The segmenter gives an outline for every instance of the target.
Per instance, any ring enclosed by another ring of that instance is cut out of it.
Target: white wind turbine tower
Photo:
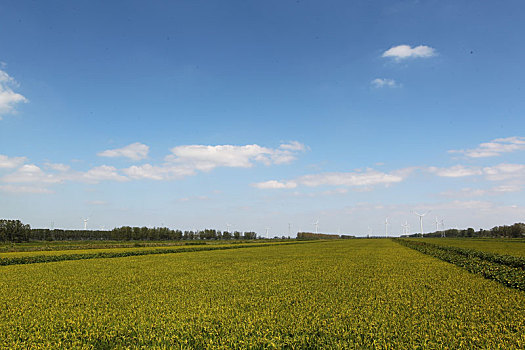
[[[228,223],[226,224],[227,230],[226,232],[230,233],[230,229],[232,225]]]
[[[315,233],[317,234],[318,232],[319,220],[317,219],[313,224],[315,227]]]
[[[409,232],[409,226],[407,221],[405,221],[405,224],[401,224],[401,227],[403,227],[403,234],[407,234],[408,236]]]
[[[442,235],[440,236],[445,237],[446,237],[445,230],[444,220],[442,218],[441,222],[442,230]]]
[[[436,232],[440,231],[439,230],[439,222],[437,216],[435,218]]]
[[[288,236],[291,237],[291,228],[292,224],[290,223],[288,223]]]
[[[269,238],[269,232],[270,228],[266,227],[268,228],[265,228],[266,234],[266,238]]]
[[[87,225],[89,218],[85,218],[84,220],[83,218],[84,226],[84,230],[87,230]]]
[[[385,219],[385,236],[388,237],[388,225],[389,225],[388,221],[388,217],[386,218]]]
[[[423,237],[423,217],[430,213],[430,211],[428,211],[422,214],[420,214],[414,211],[412,211],[415,215],[419,216],[420,222],[420,227],[421,237]]]

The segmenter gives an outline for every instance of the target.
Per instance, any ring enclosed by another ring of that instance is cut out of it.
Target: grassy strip
[[[488,279],[491,279],[510,287],[525,291],[525,270],[524,265],[519,263],[520,258],[499,255],[491,253],[486,253],[463,248],[442,246],[435,244],[405,239],[394,239],[397,243],[448,262],[452,263],[465,269],[472,273],[479,274]]]
[[[258,247],[278,245],[300,244],[307,243],[313,243],[313,241],[305,242],[289,242],[273,244],[264,243],[258,244],[238,244],[226,246],[199,246],[183,247],[171,249],[139,250],[141,251],[110,252],[91,253],[79,254],[45,255],[20,257],[6,258],[0,258],[0,266],[42,263],[72,260],[78,260],[104,258],[112,258],[158,254],[168,254],[190,252],[200,251],[221,250],[235,249],[253,247]]]

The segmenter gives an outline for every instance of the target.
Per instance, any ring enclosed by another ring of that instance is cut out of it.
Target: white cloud
[[[480,189],[464,188],[460,190],[452,190],[441,192],[440,195],[447,197],[453,197],[451,198],[462,197],[475,197],[482,196],[487,194],[487,190]]]
[[[15,168],[19,166],[24,163],[27,159],[26,157],[9,157],[5,155],[0,155],[0,168]]]
[[[461,177],[477,175],[482,175],[483,173],[481,169],[476,167],[469,167],[461,165],[457,165],[447,168],[429,167],[427,170],[430,172],[442,177]]]
[[[240,146],[230,145],[219,145],[215,146],[203,145],[188,145],[178,146],[171,149],[172,154],[166,157],[167,162],[174,163],[187,168],[202,171],[210,171],[217,167],[235,167],[248,168],[257,163],[262,163],[266,165],[288,163],[296,159],[297,152],[305,150],[305,146],[299,142],[293,141],[293,142],[282,144],[276,149],[269,148],[260,146],[256,144]]]
[[[60,163],[45,163],[44,165],[48,168],[53,170],[61,172],[65,172],[70,170],[70,167],[71,166]]]
[[[260,189],[288,189],[297,187],[296,183],[292,181],[288,182],[280,182],[275,180],[271,180],[269,181],[252,184],[252,186],[253,186]]]
[[[170,164],[165,164],[162,166],[154,166],[150,164],[146,164],[138,166],[132,166],[122,170],[129,178],[138,180],[142,179],[157,180],[169,180],[181,178],[187,176],[193,175],[196,173],[193,169],[180,166],[174,166]]]
[[[449,150],[448,153],[457,153],[462,154],[470,158],[478,158],[499,156],[503,153],[507,153],[521,150],[525,150],[525,137],[515,137],[499,138],[495,139],[490,142],[482,143],[477,147],[472,149],[460,150]]]
[[[33,164],[25,164],[14,172],[10,174],[4,176],[2,179],[3,182],[14,183],[47,183],[49,184],[54,183],[58,183],[64,180],[52,174],[47,174],[39,167]]]
[[[292,142],[282,144],[278,147],[284,150],[293,151],[304,151],[306,150],[306,146],[303,144],[297,141],[290,141]]]
[[[32,194],[49,194],[54,192],[46,188],[33,186],[26,186],[4,185],[0,185],[0,191],[10,193],[14,193],[21,194],[19,193]]]
[[[365,171],[343,172],[312,174],[302,176],[290,181],[278,181],[274,180],[253,184],[253,186],[262,189],[294,188],[300,185],[309,187],[330,186],[361,187],[380,185],[388,185],[402,181],[416,168],[402,169],[388,173],[381,172],[371,169],[366,169]]]
[[[390,87],[391,88],[400,87],[400,86],[396,81],[392,79],[381,78],[377,78],[373,80],[372,79],[371,84],[376,88]]]
[[[211,199],[207,196],[201,195],[202,196],[198,196],[184,197],[179,199],[179,201],[183,202],[194,201],[203,201]]]
[[[2,115],[4,115],[15,112],[15,106],[20,103],[24,103],[28,101],[24,96],[20,94],[13,91],[12,88],[18,86],[17,82],[4,71],[0,69],[0,120],[2,119]]]
[[[487,189],[481,189],[465,188],[458,190],[453,190],[447,191],[440,193],[442,196],[454,198],[465,197],[475,197],[500,195],[506,193],[520,192],[522,190],[522,186],[518,185],[501,185],[497,186]]]
[[[65,166],[58,166],[59,173],[52,173],[46,172],[36,165],[32,164],[26,164],[15,171],[0,178],[0,182],[11,183],[46,184],[54,184],[63,183],[67,181],[78,182],[97,183],[101,181],[125,181],[130,180],[126,177],[119,174],[117,169],[111,166],[104,165],[92,168],[85,172],[73,171]]]
[[[89,182],[93,182],[106,181],[108,180],[113,181],[125,181],[129,180],[128,178],[119,174],[116,168],[112,166],[103,165],[101,166],[95,167],[86,172],[81,175],[81,179],[83,179]]]
[[[522,191],[523,187],[519,185],[499,185],[501,186],[497,186],[491,189],[494,193],[503,193],[518,192]]]
[[[516,180],[520,180],[525,182],[525,165],[521,164],[507,164],[503,163],[495,166],[482,168],[487,179],[493,181]]]
[[[141,160],[146,158],[148,154],[149,150],[149,146],[138,142],[136,142],[121,148],[115,149],[106,150],[97,154],[98,156],[107,157],[125,157],[135,161]]]
[[[98,206],[102,206],[107,205],[107,202],[106,201],[98,200],[93,200],[85,202],[90,205]]]
[[[525,183],[525,164],[513,164],[504,163],[493,166],[485,167],[471,167],[459,165],[448,168],[439,168],[433,167],[427,168],[427,171],[443,177],[453,177],[455,178],[471,176],[479,176],[488,181],[503,183],[502,184],[485,190],[479,189],[474,189],[466,188],[459,191],[445,191],[440,194],[450,197],[468,197],[488,195],[498,195],[503,193],[518,192],[522,190]]]
[[[399,45],[389,49],[382,54],[382,57],[391,57],[396,60],[400,60],[408,58],[426,58],[431,57],[436,55],[436,50],[433,48],[428,46],[422,45],[413,48],[408,45]]]
[[[302,184],[309,187],[315,187],[324,185],[333,186],[368,186],[380,184],[388,184],[400,182],[404,179],[402,176],[380,172],[370,169],[366,170],[368,171],[362,172],[332,173],[326,173],[307,175],[299,177],[297,181]]]

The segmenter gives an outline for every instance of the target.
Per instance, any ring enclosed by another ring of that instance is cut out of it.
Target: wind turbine
[[[290,223],[288,223],[288,236],[291,237],[291,228],[292,224]]]
[[[266,237],[269,238],[269,232],[270,228],[266,227],[268,228],[265,228],[266,233]]]
[[[444,220],[442,218],[441,222],[442,230],[442,237],[446,237],[445,230]]]
[[[84,220],[83,218],[84,226],[84,230],[87,230],[87,225],[89,218],[85,218]]]
[[[317,234],[318,232],[319,220],[317,219],[313,224],[315,227],[315,233]]]
[[[230,231],[230,229],[232,225],[228,223],[226,224],[227,230],[225,231],[229,233]]]
[[[403,234],[407,234],[409,233],[408,228],[409,226],[407,221],[405,221],[405,224],[401,224],[401,227],[403,227]]]
[[[385,236],[388,237],[388,225],[389,225],[388,221],[388,217],[386,218],[385,219]]]
[[[436,232],[440,231],[439,230],[439,222],[437,216],[435,218]]]
[[[423,217],[430,213],[430,211],[428,211],[422,214],[420,214],[414,211],[412,211],[415,215],[419,216],[420,222],[420,227],[421,237],[423,237]]]

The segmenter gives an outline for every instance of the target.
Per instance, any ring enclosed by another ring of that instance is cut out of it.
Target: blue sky
[[[519,15],[525,10],[523,2],[409,1],[269,1],[87,2],[50,2],[16,1],[0,3],[0,210],[3,218],[17,218],[38,227],[83,228],[82,218],[89,217],[89,228],[110,228],[123,225],[156,226],[190,229],[209,227],[263,232],[269,226],[271,234],[288,235],[288,222],[294,230],[314,230],[313,222],[319,219],[319,231],[360,235],[385,233],[384,220],[389,217],[391,235],[400,235],[405,219],[415,231],[419,221],[411,211],[431,211],[425,219],[425,231],[435,228],[435,216],[448,227],[486,228],[525,220],[525,101],[523,92],[525,49],[521,44],[525,26]]]

